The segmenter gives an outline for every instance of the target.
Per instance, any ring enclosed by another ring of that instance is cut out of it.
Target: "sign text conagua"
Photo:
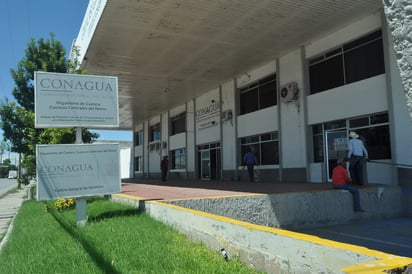
[[[82,75],[42,72],[35,72],[35,124],[36,128],[58,127],[87,127],[91,128],[116,127],[119,125],[118,101],[118,82],[117,77]]]

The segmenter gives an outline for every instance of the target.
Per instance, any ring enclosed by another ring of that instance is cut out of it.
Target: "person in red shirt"
[[[334,187],[334,189],[343,189],[349,191],[353,195],[354,205],[354,210],[358,212],[363,212],[365,211],[361,208],[360,201],[360,195],[358,189],[350,185],[349,186],[350,180],[346,166],[347,160],[345,159],[338,159],[337,162],[337,166],[333,169],[332,174],[332,183]]]

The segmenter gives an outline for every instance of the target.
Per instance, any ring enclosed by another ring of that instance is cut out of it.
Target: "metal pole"
[[[87,202],[85,197],[80,197],[76,199],[76,222],[77,226],[83,226],[86,224],[87,220]],[[75,143],[78,144],[83,144],[82,135],[82,128],[76,128],[76,139]]]

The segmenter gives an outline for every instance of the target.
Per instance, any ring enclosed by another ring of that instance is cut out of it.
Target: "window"
[[[241,144],[241,154],[243,159],[243,155],[245,155],[249,148],[255,155],[258,161],[258,165],[262,165],[279,164],[278,136],[274,131],[273,133],[262,134],[262,135],[251,136],[240,138]],[[242,159],[242,164],[244,163]]]
[[[171,135],[175,135],[186,131],[186,112],[185,112],[171,118]]]
[[[143,145],[143,131],[139,131],[135,133],[135,146]]]
[[[348,123],[348,133],[351,131],[356,131],[364,142],[369,154],[369,159],[373,160],[384,159],[391,159],[391,157],[389,123],[388,113],[380,113],[347,120],[342,120],[313,125],[312,128],[313,142],[314,158],[314,162],[324,162],[324,132],[327,130],[336,129],[340,128],[345,129]]]
[[[135,157],[135,171],[143,171],[143,163],[142,158],[140,155],[139,157]]]
[[[317,124],[319,125],[313,125],[312,127],[313,141],[314,158],[314,162],[323,162],[324,158],[324,150],[323,133],[323,129],[322,124]]]
[[[150,142],[160,140],[160,123],[155,125],[154,125],[150,127],[150,140],[149,140]]]
[[[390,138],[388,113],[382,113],[384,114],[379,114],[368,116],[364,118],[353,119],[349,121],[350,128],[349,131],[356,131],[360,136],[363,141],[366,148],[367,148],[370,160],[387,159],[391,159]],[[357,127],[359,121],[364,121],[367,120],[361,127]]]
[[[171,169],[185,169],[186,167],[186,149],[184,148],[180,149],[178,149],[171,151],[172,157]]]
[[[252,112],[272,106],[277,104],[276,89],[276,74],[273,74],[258,81],[243,87],[239,89],[240,95],[240,114],[244,114]]]
[[[310,93],[313,94],[372,77],[381,74],[385,73],[383,52],[382,31],[378,30],[346,44],[338,48],[316,57],[309,60]]]

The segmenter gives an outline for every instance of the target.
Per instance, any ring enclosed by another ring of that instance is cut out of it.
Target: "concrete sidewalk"
[[[0,194],[0,240],[1,238],[0,247],[0,252],[7,241],[13,225],[12,223],[22,203],[27,197],[28,186],[22,186],[22,188],[16,192],[12,193],[7,192],[16,187],[14,185],[9,189],[3,189]]]

